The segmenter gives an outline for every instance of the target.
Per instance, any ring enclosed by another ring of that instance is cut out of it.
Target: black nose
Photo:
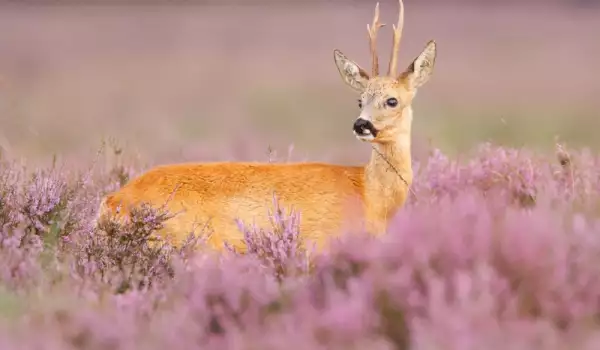
[[[377,133],[377,131],[371,122],[367,120],[360,118],[358,118],[355,122],[353,126],[353,129],[356,134],[360,136],[364,136],[371,135],[375,137]]]

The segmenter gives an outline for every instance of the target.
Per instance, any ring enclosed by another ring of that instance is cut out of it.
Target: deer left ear
[[[398,79],[404,81],[412,89],[417,89],[426,83],[432,75],[435,63],[436,55],[436,44],[434,40],[430,40],[427,44],[423,51],[399,77]]]
[[[355,90],[361,92],[365,89],[370,78],[366,71],[359,66],[359,65],[348,58],[340,51],[336,49],[334,52],[334,58],[336,66],[339,72],[345,83]]]

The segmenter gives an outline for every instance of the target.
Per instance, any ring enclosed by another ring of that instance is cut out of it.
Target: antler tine
[[[386,25],[379,22],[379,1],[376,5],[373,20],[371,25],[367,24],[367,28],[369,36],[369,40],[370,48],[372,59],[372,76],[377,76],[379,73],[379,65],[377,51],[377,33],[379,29]]]
[[[402,0],[399,0],[399,6],[400,4],[399,13],[398,24],[393,26],[393,45],[391,53],[391,57],[389,62],[388,75],[391,76],[395,76],[396,74],[398,55],[402,34],[404,23],[404,5]]]

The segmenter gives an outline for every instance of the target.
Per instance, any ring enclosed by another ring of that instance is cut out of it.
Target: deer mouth
[[[374,140],[375,138],[372,134],[364,135],[360,135],[355,132],[356,133],[354,133],[357,139],[364,142],[369,142]]]

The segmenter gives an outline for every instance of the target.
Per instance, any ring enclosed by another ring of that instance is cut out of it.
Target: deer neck
[[[372,144],[373,148],[371,158],[365,168],[365,208],[368,230],[378,234],[386,230],[388,221],[406,201],[413,176],[411,162],[411,137],[412,109],[408,107],[403,110],[397,130],[396,137],[388,142]]]

